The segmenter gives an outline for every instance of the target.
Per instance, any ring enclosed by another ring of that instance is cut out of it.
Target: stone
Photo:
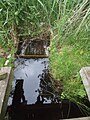
[[[0,81],[6,79],[8,74],[8,73],[1,72],[0,75]]]
[[[10,83],[11,79],[11,67],[4,67],[0,68],[0,120],[3,120],[6,112],[7,107],[7,103],[10,91],[11,85]]]

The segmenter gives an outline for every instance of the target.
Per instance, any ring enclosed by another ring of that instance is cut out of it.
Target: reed
[[[50,69],[55,79],[62,81],[64,87],[63,90],[61,97],[62,99],[67,98],[74,102],[75,102],[80,105],[81,102],[81,99],[85,98],[86,99],[87,99],[83,84],[82,85],[81,79],[79,73],[80,69],[84,66],[90,66],[90,58],[89,60],[90,54],[89,55],[90,51],[90,1],[88,0],[83,0],[75,1],[66,0],[62,1],[59,7],[59,15],[58,20],[55,21],[53,32],[53,36],[51,41],[50,54]],[[81,104],[82,107],[84,105],[82,104]]]

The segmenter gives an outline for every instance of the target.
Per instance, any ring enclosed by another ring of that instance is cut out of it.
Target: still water
[[[49,64],[49,58],[44,58],[40,59],[40,58],[29,59],[17,58],[15,61],[14,78],[12,82],[12,89],[9,97],[8,104],[8,108],[7,110],[9,115],[9,119],[7,120],[59,120],[69,118],[74,118],[86,116],[85,110],[82,111],[77,105],[69,100],[65,100],[60,99],[60,96],[55,89],[52,83],[53,83],[53,79],[49,72],[48,66]],[[19,54],[32,55],[43,55],[47,54],[48,56],[48,51],[49,42],[37,40],[33,41],[31,41],[28,43],[22,44],[21,47],[22,48],[19,52]],[[89,106],[90,108],[90,103],[87,102],[87,106]],[[59,95],[59,99],[58,97]]]
[[[43,79],[41,79],[41,76],[47,72],[48,68],[48,58],[38,59],[25,59],[19,58],[21,59],[17,59],[15,62],[15,65],[16,67],[14,71],[14,78],[12,86],[13,90],[12,88],[12,94],[15,89],[15,85],[17,80],[22,80],[23,78],[23,92],[25,93],[23,93],[25,97],[25,99],[27,102],[27,104],[35,104],[37,100],[37,98],[40,94],[41,88],[41,84]],[[46,102],[50,103],[52,101],[48,98],[49,99],[45,98],[46,100],[42,102],[44,103],[48,103]],[[10,106],[12,103],[12,101],[13,97],[11,97],[13,96],[9,97],[9,102],[8,102]],[[48,81],[46,84],[48,85]],[[45,85],[44,83],[43,85]]]

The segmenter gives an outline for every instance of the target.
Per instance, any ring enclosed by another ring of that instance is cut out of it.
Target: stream
[[[49,91],[47,89],[46,86],[47,88],[48,83],[46,83],[42,77],[46,74],[47,74],[48,64],[48,58],[38,59],[34,60],[36,59],[25,59],[21,58],[21,59],[18,60],[18,58],[15,62],[16,67],[17,66],[15,70],[14,71],[14,75],[13,86],[12,86],[14,90],[12,90],[12,93],[15,89],[15,83],[17,87],[18,86],[20,85],[18,84],[22,84],[23,94],[25,98],[25,101],[27,101],[27,104],[35,104],[37,101],[37,97],[40,96],[40,95],[42,91],[42,86],[46,88],[44,89],[47,90],[48,100],[46,97],[45,100],[44,99],[43,103],[51,103],[51,99],[49,98],[50,96],[48,93]],[[12,101],[12,96],[9,101],[9,105],[11,105],[13,100]],[[48,89],[50,89],[50,87],[48,86],[49,87]],[[20,89],[18,92],[21,91]],[[18,83],[17,81],[18,79]],[[23,81],[23,85],[22,83]]]
[[[59,95],[55,89],[53,85],[53,79],[49,72],[48,66],[49,66],[48,50],[49,42],[47,41],[43,41],[43,42],[39,40],[34,40],[36,41],[29,41],[28,44],[23,43],[20,48],[19,53],[19,55],[32,55],[31,58],[25,59],[27,58],[22,58],[18,57],[15,61],[14,78],[12,82],[12,89],[9,97],[8,104],[8,108],[9,120],[57,120],[69,118],[80,117],[87,116],[84,114],[82,114],[82,112],[76,104],[71,102],[68,100],[62,100],[58,97]],[[41,55],[47,55],[47,58],[39,58],[37,57]],[[36,58],[32,58],[33,55]]]

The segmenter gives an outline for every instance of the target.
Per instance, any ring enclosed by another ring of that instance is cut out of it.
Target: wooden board
[[[90,117],[80,117],[82,118],[78,118],[66,119],[62,119],[65,120],[90,120]]]
[[[34,58],[48,58],[48,56],[46,55],[15,55],[15,57],[19,58],[17,57],[21,58],[25,58],[27,59]]]
[[[8,98],[10,90],[9,88],[11,87],[9,86],[10,84],[9,85],[11,78],[11,67],[3,67],[1,68],[0,69],[0,73],[7,73],[7,75],[5,79],[1,80],[0,81],[0,120],[3,120],[3,118],[5,114],[6,111]]]
[[[83,67],[80,71],[80,75],[81,77],[86,90],[89,101],[90,101],[90,67]]]

